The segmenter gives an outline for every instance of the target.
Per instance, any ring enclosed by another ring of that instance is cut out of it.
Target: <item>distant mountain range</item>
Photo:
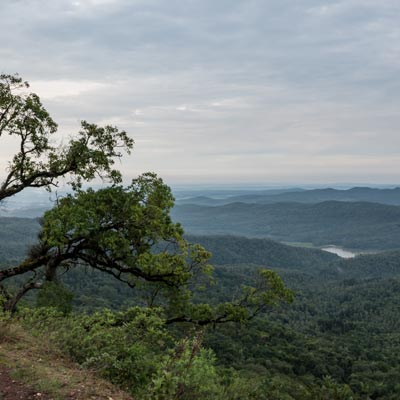
[[[312,189],[308,190],[294,187],[291,188],[261,189],[235,189],[231,190],[225,189],[206,189],[180,190],[174,191],[177,205],[193,204],[207,206],[219,206],[237,202],[251,204],[266,204],[295,202],[309,204],[330,201],[357,202],[361,201],[391,205],[400,205],[400,187],[391,189],[385,188],[356,187],[344,190],[330,188],[322,189]],[[16,217],[33,218],[41,216],[47,210],[53,206],[56,195],[37,190],[29,190],[0,203],[0,216],[9,217]],[[65,191],[58,194],[61,196],[65,195]]]
[[[317,203],[327,201],[334,201],[357,202],[361,201],[381,203],[391,205],[400,205],[400,188],[398,187],[391,189],[381,189],[365,187],[354,187],[354,188],[343,190],[329,188],[321,189],[304,190],[300,189],[274,190],[259,192],[237,196],[233,195],[222,198],[207,196],[199,196],[177,200],[177,204],[194,204],[212,206],[223,205],[236,202],[259,204],[268,204],[284,202]]]
[[[315,246],[335,245],[358,250],[385,250],[400,249],[400,188],[382,189],[363,187],[355,187],[345,190],[328,188],[307,190],[296,188],[257,190],[214,190],[178,192],[182,195],[197,193],[201,196],[180,198],[172,211],[173,220],[181,223],[189,234],[211,235],[223,234],[273,239],[277,241],[306,243]],[[32,191],[22,196],[16,196],[0,204],[0,216],[15,217],[38,217],[53,204],[48,193]]]

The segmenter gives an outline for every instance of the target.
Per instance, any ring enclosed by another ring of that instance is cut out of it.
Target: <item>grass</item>
[[[82,400],[96,399],[101,400],[133,400],[130,396],[117,388],[110,383],[96,376],[93,372],[84,370],[66,358],[53,346],[46,339],[34,337],[23,331],[17,323],[0,322],[0,364],[8,369],[12,378],[30,386],[39,392],[47,393],[55,400],[71,399]]]

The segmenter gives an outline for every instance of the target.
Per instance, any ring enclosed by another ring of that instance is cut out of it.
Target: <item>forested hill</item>
[[[268,267],[279,271],[282,276],[289,277],[292,283],[294,274],[301,273],[300,275],[296,275],[296,279],[301,279],[304,273],[320,282],[325,281],[371,280],[392,278],[400,276],[400,251],[390,251],[374,254],[365,254],[349,259],[343,259],[333,254],[317,249],[290,246],[267,239],[251,239],[237,236],[219,235],[201,236],[187,235],[186,238],[193,243],[199,243],[212,253],[211,263],[218,266],[227,265],[231,266],[240,264],[241,267],[230,268],[229,273],[233,277],[238,271],[243,274],[244,265],[249,265],[249,270],[254,269],[254,265]]]
[[[211,262],[215,264],[231,264],[246,263],[262,265],[277,268],[284,268],[308,270],[312,270],[322,265],[340,259],[336,255],[316,249],[290,246],[268,239],[251,239],[244,237],[225,235],[201,236],[187,235],[186,238],[193,243],[199,243],[212,253]],[[22,258],[29,246],[33,244],[39,230],[39,224],[36,219],[22,218],[0,218],[0,260],[8,260],[16,258]]]
[[[268,239],[251,239],[243,237],[223,235],[219,236],[198,236],[188,235],[187,238],[191,243],[199,243],[212,253],[211,263],[220,265],[227,264],[255,264],[273,268],[296,269],[300,269],[304,271],[315,272],[320,268],[332,262],[338,261],[339,257],[330,253],[316,249],[296,247],[282,244]]]
[[[357,279],[362,279],[366,280],[371,279],[382,279],[396,277],[400,277],[400,251],[388,251],[382,253],[376,254],[360,255],[352,259],[340,259],[335,265],[335,267],[339,273],[339,276],[346,277],[346,279],[352,278]]]
[[[391,189],[381,189],[365,187],[355,187],[350,189],[342,190],[330,188],[306,190],[290,190],[277,192],[275,191],[263,191],[240,195],[227,196],[220,198],[209,196],[199,196],[178,200],[177,204],[193,204],[214,206],[223,205],[236,202],[263,204],[268,204],[284,202],[317,203],[326,201],[365,202],[373,202],[391,205],[400,205],[400,188],[398,187]]]
[[[400,325],[398,315],[400,304],[400,252],[390,252],[361,256],[348,260],[341,260],[337,256],[314,249],[292,247],[266,239],[253,239],[229,236],[188,236],[189,241],[201,243],[212,252],[217,284],[198,292],[196,299],[214,304],[230,301],[243,284],[253,284],[252,277],[255,271],[264,265],[278,271],[288,286],[295,290],[296,296],[292,305],[269,311],[266,318],[262,317],[242,326],[218,326],[207,331],[204,344],[216,352],[219,368],[246,377],[250,376],[253,382],[268,377],[268,385],[263,390],[266,394],[278,393],[277,399],[303,399],[312,400],[324,398],[353,399],[397,399],[400,388],[397,377],[400,373],[399,333]],[[74,293],[73,304],[76,311],[83,311],[89,315],[105,308],[120,310],[142,303],[140,288],[132,289],[110,276],[88,268],[76,268],[59,278]],[[0,220],[0,254],[2,263],[10,261],[4,252],[12,242],[22,250],[8,256],[21,258],[28,243],[34,240],[38,227],[36,220],[4,218]],[[317,389],[325,382],[336,393],[344,393],[342,397],[325,396],[326,390],[312,397],[298,394]],[[78,339],[77,331],[69,326],[56,337],[64,337],[69,334]],[[125,346],[127,337],[143,325],[136,325],[126,337],[123,330],[121,346]],[[347,397],[345,387],[336,385],[349,385],[352,391]],[[126,348],[117,361],[126,360]],[[30,305],[35,304],[32,297],[24,300]],[[87,347],[74,344],[73,350]],[[154,341],[150,341],[150,353],[154,348]],[[81,327],[87,332],[87,322]],[[102,324],[92,324],[103,329]],[[55,323],[60,326],[59,317]],[[132,368],[123,371],[136,371]]]
[[[199,243],[212,253],[211,263],[215,265],[251,265],[257,265],[279,270],[286,275],[291,271],[299,271],[316,276],[323,272],[329,272],[329,279],[376,279],[389,278],[400,275],[400,251],[388,251],[377,254],[362,255],[352,259],[342,259],[335,255],[318,249],[290,246],[268,239],[261,239],[227,235],[207,235],[203,236],[185,235],[191,243]],[[0,261],[3,265],[12,262],[16,259],[21,259],[30,245],[35,242],[39,227],[37,220],[21,218],[0,218]]]
[[[29,246],[35,242],[40,227],[38,222],[36,219],[24,218],[16,218],[0,217],[0,263],[4,260],[10,261],[22,258]]]
[[[316,204],[286,203],[266,204],[256,204],[234,203],[222,206],[212,207],[193,205],[186,205],[176,206],[172,212],[173,219],[181,222],[187,233],[200,235],[217,234],[228,234],[251,237],[259,237],[270,238],[278,241],[311,243],[317,246],[333,244],[354,249],[376,250],[395,249],[400,248],[400,207],[366,202],[346,202],[330,201]]]

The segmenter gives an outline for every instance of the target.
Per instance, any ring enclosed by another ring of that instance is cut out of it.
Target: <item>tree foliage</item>
[[[148,306],[161,306],[165,311],[167,322],[192,322],[200,325],[249,319],[261,312],[273,301],[290,301],[293,297],[277,275],[270,271],[261,271],[256,288],[245,287],[242,294],[235,301],[214,306],[193,303],[193,291],[211,281],[212,268],[208,262],[210,255],[202,246],[191,244],[184,240],[181,226],[171,220],[170,211],[174,203],[170,188],[153,173],[146,173],[133,180],[129,186],[121,186],[121,173],[113,168],[114,160],[122,156],[121,149],[131,150],[133,142],[126,133],[110,126],[102,127],[83,121],[81,131],[64,146],[53,146],[51,138],[57,131],[57,126],[41,103],[38,95],[26,92],[30,85],[17,76],[0,75],[0,135],[8,134],[18,139],[20,148],[8,167],[8,173],[0,189],[0,200],[13,195],[28,187],[45,187],[49,189],[62,177],[68,176],[74,192],[58,200],[54,208],[44,214],[38,241],[21,264],[0,270],[0,283],[9,278],[20,275],[29,277],[16,293],[10,294],[1,286],[2,293],[6,298],[5,308],[13,311],[21,298],[32,289],[52,287],[43,282],[59,283],[58,275],[77,268],[88,266],[111,276],[144,293]],[[82,182],[91,180],[98,175],[112,180],[112,186],[99,190],[82,190]]]
[[[161,306],[166,310],[167,322],[190,322],[202,325],[249,319],[263,311],[276,301],[291,301],[292,293],[286,289],[279,277],[270,270],[260,271],[255,287],[246,286],[234,301],[212,306],[208,304],[196,304],[192,302],[193,292],[202,284],[210,283],[212,268],[208,263],[210,255],[202,246],[188,243],[183,237],[183,231],[180,225],[171,221],[169,214],[173,199],[170,189],[155,174],[147,173],[134,180],[128,187],[117,185],[96,191],[91,189],[78,191],[59,200],[57,205],[44,215],[38,244],[31,249],[29,257],[17,267],[11,267],[0,271],[0,280],[33,272],[33,276],[23,288],[25,292],[46,282],[57,282],[59,274],[74,269],[87,266],[105,273],[143,292],[147,297],[149,306]],[[11,299],[9,304],[13,307],[16,303]]]
[[[16,143],[18,149],[7,167],[5,179],[0,183],[0,200],[12,196],[28,187],[44,187],[49,188],[58,184],[60,178],[69,177],[68,182],[75,188],[80,187],[83,181],[91,180],[97,176],[107,178],[113,182],[121,182],[121,173],[113,168],[115,158],[121,158],[123,149],[129,153],[133,146],[133,141],[124,131],[120,131],[115,127],[109,125],[102,127],[82,121],[80,132],[70,138],[66,145],[53,145],[58,126],[42,104],[38,95],[28,92],[29,84],[25,82],[17,75],[0,75],[0,138],[5,135],[12,136]]]

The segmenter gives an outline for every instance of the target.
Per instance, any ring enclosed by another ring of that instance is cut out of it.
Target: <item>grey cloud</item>
[[[397,1],[343,0],[339,1],[305,0],[298,1],[232,0],[163,1],[159,0],[83,0],[77,1],[21,0],[0,4],[3,21],[0,30],[3,39],[0,54],[3,72],[18,71],[40,89],[40,81],[46,81],[46,90],[61,87],[58,81],[71,82],[71,87],[88,86],[89,90],[67,95],[50,94],[43,99],[66,133],[77,128],[79,118],[116,124],[132,133],[137,143],[134,161],[125,161],[127,173],[150,169],[177,180],[203,179],[224,179],[225,174],[243,180],[277,180],[305,174],[303,179],[334,179],[335,167],[343,182],[343,156],[353,157],[361,168],[349,173],[349,180],[384,179],[385,173],[392,179],[395,166],[385,161],[385,155],[397,156],[399,147],[397,131],[399,125],[400,7]],[[374,175],[375,163],[368,169],[359,157],[381,159],[383,167]],[[307,166],[311,157],[321,172]]]

